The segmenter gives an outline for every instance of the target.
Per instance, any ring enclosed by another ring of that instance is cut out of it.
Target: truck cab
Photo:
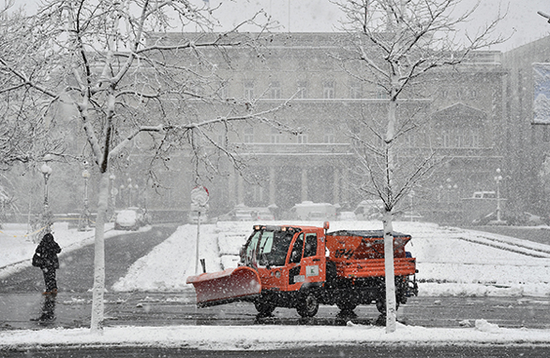
[[[262,288],[260,297],[253,301],[260,314],[268,315],[277,307],[283,307],[296,308],[299,314],[304,317],[310,317],[316,315],[319,305],[317,296],[314,292],[322,287],[326,278],[325,235],[325,229],[320,227],[298,226],[267,226],[255,225],[253,233],[246,242],[241,251],[241,259],[239,265],[251,267],[256,270],[260,279]]]
[[[241,251],[239,266],[248,266],[256,269],[261,279],[263,290],[272,290],[280,292],[297,291],[305,287],[320,286],[325,280],[325,233],[323,229],[318,227],[268,226],[255,225],[253,233],[248,239]]]

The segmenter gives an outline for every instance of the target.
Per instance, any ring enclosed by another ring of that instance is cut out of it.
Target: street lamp
[[[122,207],[124,207],[124,191],[125,187],[124,184],[121,184],[120,187],[120,202],[122,203]]]
[[[139,188],[138,184],[136,184],[134,185],[135,193],[135,199],[134,204],[135,206],[139,206]]]
[[[130,207],[131,205],[131,198],[133,186],[132,185],[132,180],[133,179],[129,178],[127,180],[127,186],[128,190],[127,195],[127,207]]]
[[[497,206],[496,210],[497,218],[497,222],[501,222],[501,216],[500,197],[500,182],[503,178],[500,174],[501,171],[500,168],[497,168],[496,171],[497,174],[494,179],[496,183],[496,194]]]
[[[40,168],[41,173],[43,174],[44,180],[44,199],[43,218],[42,216],[43,222],[43,227],[45,228],[45,232],[51,232],[51,228],[52,222],[50,215],[48,199],[49,195],[48,188],[48,180],[52,172],[52,168],[47,163],[53,159],[49,153],[44,156],[44,162]]]

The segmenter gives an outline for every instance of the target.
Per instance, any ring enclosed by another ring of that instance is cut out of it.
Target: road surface
[[[315,318],[303,319],[293,309],[277,308],[272,317],[259,317],[252,304],[238,303],[201,309],[196,309],[194,292],[190,290],[184,292],[162,293],[140,292],[120,293],[106,292],[105,326],[220,325],[228,326],[243,325],[344,325],[350,320],[358,324],[370,325],[383,324],[374,306],[360,306],[355,311],[357,317],[341,317],[336,307],[322,305]],[[36,268],[29,268],[2,281],[0,287],[0,330],[24,329],[89,327],[90,323],[93,247],[89,246],[62,256],[63,268],[58,272],[60,292],[54,301],[42,295],[43,283],[41,272]],[[0,351],[0,356],[15,357],[39,356],[44,357],[73,357],[77,356],[96,357],[178,357],[184,355],[190,357],[330,357],[336,356],[362,357],[367,354],[372,357],[392,357],[396,356],[419,357],[545,357],[548,347],[541,346],[485,346],[481,345],[465,346],[396,346],[384,344],[373,346],[299,348],[288,350],[223,352],[176,348],[80,348],[54,347],[50,349]],[[404,324],[428,327],[459,327],[474,323],[476,319],[484,319],[503,327],[550,328],[550,298],[510,297],[414,297],[398,309],[398,320]],[[124,275],[130,265],[168,237],[176,227],[155,227],[151,231],[130,233],[106,240],[107,288]],[[29,320],[40,314],[46,307],[55,311],[57,318],[54,322],[39,322]]]

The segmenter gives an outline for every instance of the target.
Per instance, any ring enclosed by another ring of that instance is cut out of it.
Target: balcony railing
[[[243,146],[243,152],[248,152],[252,155],[290,155],[294,154],[307,155],[351,155],[352,151],[351,144],[347,143],[305,143],[301,144],[291,143],[245,143]]]

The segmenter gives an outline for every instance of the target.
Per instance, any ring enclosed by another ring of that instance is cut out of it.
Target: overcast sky
[[[263,9],[269,13],[280,23],[282,31],[299,32],[321,32],[337,30],[340,14],[337,7],[328,0],[237,0],[233,1],[223,0],[209,0],[210,6],[214,8],[221,4],[220,8],[216,12],[216,17],[229,27],[252,15],[259,9]],[[499,24],[498,31],[507,36],[512,36],[510,40],[496,49],[507,50],[546,36],[550,34],[550,24],[542,17],[538,15],[536,11],[542,11],[550,14],[550,0],[481,0],[481,4],[469,25],[473,29],[478,28],[498,14],[499,6],[503,12],[508,11],[506,18]],[[36,5],[41,0],[16,0],[17,5],[26,7],[27,13],[31,13],[36,10]],[[478,0],[461,0],[465,9],[470,7]],[[206,0],[192,0],[200,4]]]

